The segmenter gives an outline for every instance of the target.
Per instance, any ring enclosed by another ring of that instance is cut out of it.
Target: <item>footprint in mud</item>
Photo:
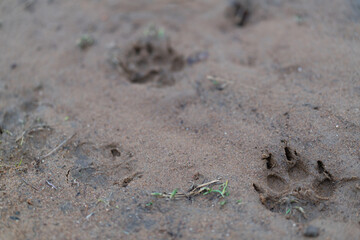
[[[4,112],[0,111],[0,126],[4,129],[5,129],[11,132],[15,132],[21,128],[30,120],[31,120],[31,116],[34,115],[34,114],[39,106],[38,100],[35,98],[30,98],[18,104],[5,110]]]
[[[22,124],[24,116],[16,109],[10,109],[4,113],[2,118],[1,125],[2,129],[4,129],[8,131],[13,132],[15,128],[19,127]]]
[[[278,161],[271,152],[266,151],[262,156],[263,161],[266,168],[265,173],[265,183],[266,187],[255,183],[253,185],[254,189],[259,193],[261,203],[268,209],[273,212],[282,213],[288,218],[301,222],[307,221],[313,219],[326,211],[326,202],[331,199],[336,189],[338,183],[327,169],[322,161],[316,161],[316,168],[310,166],[299,154],[299,153],[288,146],[284,146],[282,155],[283,161]]]
[[[171,45],[168,37],[166,37],[162,31],[152,26],[147,32],[146,35],[133,44],[128,47],[124,54],[116,54],[114,63],[119,65],[125,73],[129,81],[133,83],[140,83],[155,82],[158,86],[171,85],[175,82],[173,72],[181,71],[184,67],[185,63],[183,56],[177,53]]]
[[[0,153],[0,158],[4,159],[6,164],[21,163],[24,168],[26,164],[33,162],[48,148],[49,141],[49,137],[53,133],[53,129],[49,126],[42,119],[36,112],[39,105],[37,99],[31,98],[24,101],[17,105],[6,110],[2,115],[0,122],[0,134],[2,131],[2,142],[4,147]]]
[[[126,187],[134,180],[142,177],[142,173],[136,170],[137,166],[136,165],[136,160],[134,157],[134,153],[130,151],[124,149],[116,143],[111,143],[101,147],[102,155],[107,159],[111,159],[112,162],[110,163],[111,167],[111,171],[109,171],[110,176],[114,176],[114,184],[119,185],[123,187]]]
[[[67,154],[74,159],[74,167],[68,171],[67,178],[69,182],[69,175],[74,179],[78,180],[95,188],[99,186],[106,186],[110,181],[123,187],[127,187],[130,182],[141,177],[141,173],[136,171],[136,161],[133,157],[133,153],[125,150],[117,144],[108,144],[104,146],[98,147],[94,144],[85,142],[87,143],[79,143]]]

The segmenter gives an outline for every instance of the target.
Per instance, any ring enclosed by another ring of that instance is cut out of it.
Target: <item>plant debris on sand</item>
[[[207,182],[199,185],[193,186],[185,193],[179,193],[177,189],[170,193],[163,193],[155,192],[150,195],[169,199],[177,199],[186,198],[190,199],[191,198],[202,194],[203,195],[212,194],[210,193],[215,193],[219,194],[222,198],[224,198],[229,195],[228,188],[228,180],[224,183],[221,184],[218,189],[215,189],[211,187],[213,185],[219,182],[221,180],[212,180],[214,181]]]

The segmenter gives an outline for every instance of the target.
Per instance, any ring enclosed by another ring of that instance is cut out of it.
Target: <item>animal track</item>
[[[265,180],[266,188],[256,183],[253,184],[254,189],[259,193],[261,203],[268,209],[273,212],[283,213],[288,218],[301,222],[309,220],[316,217],[326,210],[326,202],[331,199],[336,189],[337,182],[326,168],[322,161],[317,161],[315,169],[302,159],[297,151],[292,149],[288,146],[285,146],[282,153],[283,160],[278,162],[274,157],[272,153],[266,151],[262,156],[266,168],[265,173]]]
[[[117,62],[123,70],[127,76],[129,81],[133,83],[144,83],[154,81],[158,86],[171,85],[174,83],[173,73],[181,70],[184,68],[185,62],[182,55],[178,54],[171,45],[169,39],[165,36],[156,28],[151,28],[146,36],[140,39],[134,44],[129,47],[128,48],[125,54],[121,54],[115,57]]]
[[[136,171],[136,161],[133,157],[133,153],[129,151],[126,151],[121,147],[114,143],[99,147],[92,143],[78,143],[69,153],[69,157],[75,157],[74,162],[75,164],[73,168],[68,171],[67,178],[69,182],[69,174],[71,174],[72,178],[77,179],[82,182],[89,184],[94,187],[107,185],[109,181],[113,181],[116,184],[126,187],[129,183],[137,178],[141,178],[141,173]],[[103,165],[98,165],[97,162],[102,162]],[[102,161],[98,160],[102,158]]]
[[[54,133],[53,129],[43,120],[38,108],[38,102],[34,97],[29,100],[22,101],[7,109],[3,112],[0,111],[0,131],[2,146],[4,146],[0,150],[0,159],[4,159],[4,164],[13,166],[14,162],[21,163],[23,169],[27,169],[26,165],[35,163],[36,159],[46,151],[49,147],[51,140],[50,136]]]

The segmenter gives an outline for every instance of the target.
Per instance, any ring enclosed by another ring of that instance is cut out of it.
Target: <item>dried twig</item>
[[[221,180],[215,180],[208,182],[197,186],[192,189],[194,190],[192,190],[187,194],[189,197],[192,196],[197,195],[201,193],[206,191],[206,187],[212,184],[219,182]]]
[[[297,206],[293,207],[300,212],[303,216],[306,220],[307,218],[305,211],[302,207]]]
[[[56,147],[48,153],[44,155],[39,157],[38,159],[39,161],[44,159],[50,156],[60,149],[62,147],[66,145],[76,134],[75,132],[72,136],[62,142]]]
[[[234,82],[224,78],[212,75],[208,75],[207,78],[209,80],[213,83],[217,90],[221,90],[225,89],[228,85],[235,83]],[[250,89],[255,91],[256,89],[257,91],[256,87],[254,87],[247,85],[243,83],[242,83],[241,87],[244,88]]]
[[[38,188],[37,188],[33,185],[29,183],[24,179],[21,177],[19,178],[27,185],[31,187],[35,190],[38,191]]]
[[[57,189],[55,185],[50,182],[51,181],[46,180],[46,183],[51,187],[56,190]]]
[[[93,212],[89,214],[84,218],[87,220],[89,220],[91,216],[92,216],[96,213]]]
[[[176,192],[175,190],[171,193],[152,193],[152,195],[165,198],[171,199],[188,198],[207,192],[209,188],[207,187],[209,186],[220,181],[221,180],[214,180],[209,182],[195,186],[187,193],[178,193],[176,188]]]

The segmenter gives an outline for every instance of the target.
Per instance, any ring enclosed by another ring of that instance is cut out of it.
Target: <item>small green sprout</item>
[[[110,205],[109,201],[105,199],[99,199],[97,203],[104,203],[106,207],[109,207]]]
[[[227,190],[228,184],[228,180],[226,180],[226,182],[222,184],[221,184],[219,189],[223,189],[221,190],[222,191],[218,190],[215,192],[219,192],[223,198],[224,198],[224,197],[229,195],[229,192]]]
[[[164,38],[165,36],[165,30],[163,28],[155,26],[156,25],[150,25],[149,27],[144,30],[144,35],[147,37]]]
[[[64,121],[68,121],[69,120],[69,116],[66,116],[64,119]]]
[[[306,218],[305,210],[301,207],[297,206],[293,207],[298,210],[301,214],[304,214],[302,215]]]
[[[194,186],[189,192],[185,193],[178,193],[178,189],[173,190],[171,193],[166,193],[154,192],[150,195],[154,196],[166,198],[171,200],[172,199],[179,198],[183,197],[188,198],[198,195],[206,195],[211,193],[215,193],[219,194],[222,198],[229,196],[228,187],[228,181],[227,181],[219,186],[219,189],[215,189],[208,187],[212,184],[219,182],[219,180],[214,180],[207,183],[204,183],[198,186]]]
[[[173,199],[177,193],[178,191],[178,189],[175,189],[175,191],[174,189],[170,195],[170,199]]]
[[[89,47],[93,45],[95,42],[93,37],[87,34],[83,34],[77,41],[77,46],[83,50],[84,50]]]
[[[296,23],[300,25],[304,23],[304,17],[300,15],[296,15],[295,18]]]
[[[229,196],[229,192],[227,191],[228,181],[228,179],[226,182],[220,185],[219,189],[214,189],[206,187],[205,187],[201,190],[205,190],[206,191],[202,194],[205,195],[212,193],[216,193],[220,194],[223,198],[227,196]]]
[[[221,84],[219,81],[215,80],[211,80],[212,84],[214,84],[216,86]]]
[[[146,203],[146,206],[149,207],[153,205],[153,202],[150,202]]]
[[[22,156],[19,162],[16,166],[16,167],[20,167],[22,163],[23,160]]]
[[[4,132],[10,136],[13,136],[13,133],[6,129],[3,129],[3,133]]]
[[[226,200],[222,200],[224,201],[219,202],[220,206],[224,206],[227,202]]]
[[[163,38],[165,35],[165,30],[163,28],[159,28],[158,32],[158,36],[159,38]]]
[[[285,215],[286,215],[290,214],[291,210],[291,208],[288,208],[286,211]]]
[[[163,196],[163,193],[155,192],[150,194],[153,196]]]
[[[237,204],[241,204],[242,202],[242,200],[237,200],[236,202]]]
[[[205,195],[206,195],[214,191],[213,190],[212,188],[205,187],[201,189],[204,191],[204,190],[206,191],[202,194]]]

